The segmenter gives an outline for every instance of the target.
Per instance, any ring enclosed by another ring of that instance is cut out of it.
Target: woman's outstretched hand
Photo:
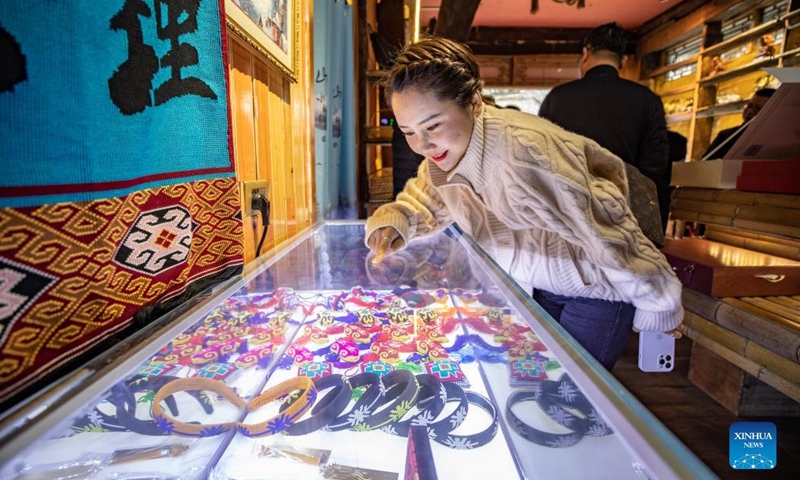
[[[382,262],[384,257],[401,249],[403,241],[398,231],[391,227],[384,227],[374,231],[368,238],[367,245],[370,250],[375,253],[375,257],[371,260],[374,265]]]

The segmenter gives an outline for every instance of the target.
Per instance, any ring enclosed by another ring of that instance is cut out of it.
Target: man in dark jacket
[[[614,22],[594,28],[586,38],[579,64],[582,78],[556,87],[547,95],[540,108],[539,115],[569,130],[592,139],[638,169],[655,183],[659,199],[662,224],[665,228],[669,211],[670,193],[670,173],[669,148],[664,110],[660,98],[646,87],[637,83],[620,78],[619,71],[622,65],[627,44],[624,30]]]

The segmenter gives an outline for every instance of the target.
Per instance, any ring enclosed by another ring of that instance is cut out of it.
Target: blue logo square
[[[777,433],[776,426],[770,422],[736,422],[729,427],[729,463],[732,468],[740,470],[767,469],[773,469],[777,464]]]

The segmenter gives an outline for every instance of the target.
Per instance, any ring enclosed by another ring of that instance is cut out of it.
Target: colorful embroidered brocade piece
[[[143,307],[160,303],[182,294],[189,282],[212,277],[229,268],[238,268],[243,260],[242,224],[239,218],[238,189],[235,179],[226,178],[140,191],[126,197],[76,204],[0,210],[0,226],[17,232],[17,239],[27,239],[24,250],[17,242],[0,243],[0,265],[19,282],[11,286],[14,300],[10,314],[0,319],[3,333],[0,349],[0,402],[84,351],[131,325],[134,315]]]

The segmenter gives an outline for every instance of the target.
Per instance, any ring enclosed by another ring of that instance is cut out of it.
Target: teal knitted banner
[[[63,1],[33,0],[18,2],[4,2],[0,14],[0,207],[18,207],[67,202],[76,202],[123,196],[133,191],[204,179],[235,176],[230,153],[229,118],[223,45],[224,19],[220,0],[75,0]]]

